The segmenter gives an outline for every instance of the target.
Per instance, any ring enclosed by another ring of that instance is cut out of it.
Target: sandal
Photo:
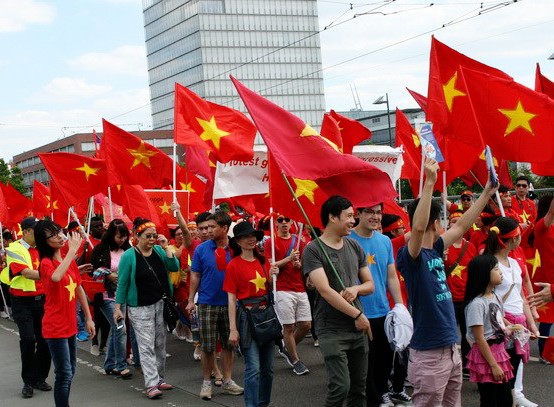
[[[107,375],[111,375],[118,376],[119,374],[119,372],[115,369],[110,369],[112,370],[106,369],[105,370],[105,374]]]
[[[221,387],[223,383],[224,379],[223,377],[216,377],[214,380],[214,385],[217,387]]]
[[[121,378],[126,379],[130,378],[132,376],[132,372],[127,368],[125,368],[125,369],[118,373]]]

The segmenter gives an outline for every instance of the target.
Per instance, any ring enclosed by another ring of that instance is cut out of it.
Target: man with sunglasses
[[[45,297],[38,270],[39,260],[39,255],[35,245],[34,230],[38,220],[33,217],[28,217],[21,221],[22,238],[11,244],[6,250],[13,318],[18,327],[20,340],[20,349],[22,365],[21,376],[24,383],[22,394],[22,398],[32,398],[34,388],[43,391],[48,391],[53,388],[45,382],[50,370],[51,358],[49,350],[45,340],[42,335],[42,319],[44,315],[44,309]]]
[[[302,278],[300,256],[304,248],[303,242],[299,241],[299,236],[289,233],[293,221],[289,218],[279,214],[276,219],[277,231],[274,244],[276,265],[279,269],[279,275],[277,279],[277,292],[275,296],[275,307],[279,320],[283,326],[284,348],[281,352],[297,376],[308,374],[308,369],[300,359],[297,352],[297,346],[311,329],[311,313],[309,301]],[[271,261],[272,255],[272,239],[267,239],[264,244],[264,256]]]
[[[515,184],[516,192],[512,197],[512,208],[518,215],[520,217],[519,222],[527,225],[531,225],[535,222],[537,215],[537,209],[533,200],[529,199],[528,195],[529,191],[530,181],[528,177],[524,176],[519,176],[516,180]]]

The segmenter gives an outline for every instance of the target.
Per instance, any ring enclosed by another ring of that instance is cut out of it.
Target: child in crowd
[[[499,268],[497,258],[491,255],[482,255],[474,258],[469,262],[465,300],[466,306],[465,311],[467,326],[467,338],[473,345],[469,353],[467,366],[470,373],[470,381],[477,383],[480,396],[480,406],[485,407],[511,407],[513,403],[512,393],[508,380],[513,378],[512,366],[504,342],[506,326],[503,319],[503,310],[500,300],[494,292],[495,287],[502,283],[502,273]]]

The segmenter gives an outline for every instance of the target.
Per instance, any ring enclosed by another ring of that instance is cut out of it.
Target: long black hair
[[[55,223],[50,220],[40,220],[36,225],[34,229],[34,235],[36,247],[39,253],[40,259],[47,258],[52,259],[56,251],[56,249],[50,246],[47,240],[52,236],[59,234],[62,229],[61,226]]]
[[[467,279],[464,303],[466,305],[478,296],[485,294],[485,293],[490,282],[491,271],[498,263],[497,258],[493,255],[489,254],[485,254],[474,257],[469,263],[467,271]]]
[[[513,231],[520,226],[517,221],[511,218],[507,217],[499,217],[494,223],[490,230],[487,238],[485,244],[485,253],[493,255],[503,248],[499,240],[502,240],[502,242],[506,242],[510,239],[499,239],[499,235],[504,235]],[[497,227],[499,232],[495,232]]]
[[[229,245],[232,251],[233,257],[237,257],[241,255],[242,251],[241,247],[238,245],[237,240],[234,236],[233,238],[229,239]],[[254,247],[253,254],[255,258],[259,261],[261,265],[265,265],[266,259],[260,252],[257,245]]]
[[[115,241],[115,237],[118,232],[122,237],[129,237],[129,230],[126,224],[120,219],[113,219],[109,224],[107,230],[102,237],[101,242],[104,245],[108,246],[111,251],[119,249],[118,245]],[[126,251],[130,246],[129,239],[127,239],[120,248]]]

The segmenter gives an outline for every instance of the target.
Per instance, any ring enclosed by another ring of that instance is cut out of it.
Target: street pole
[[[389,146],[393,147],[392,142],[392,132],[390,118],[390,113],[389,102],[388,93],[386,93],[386,100],[387,114],[388,126],[389,142]]]

